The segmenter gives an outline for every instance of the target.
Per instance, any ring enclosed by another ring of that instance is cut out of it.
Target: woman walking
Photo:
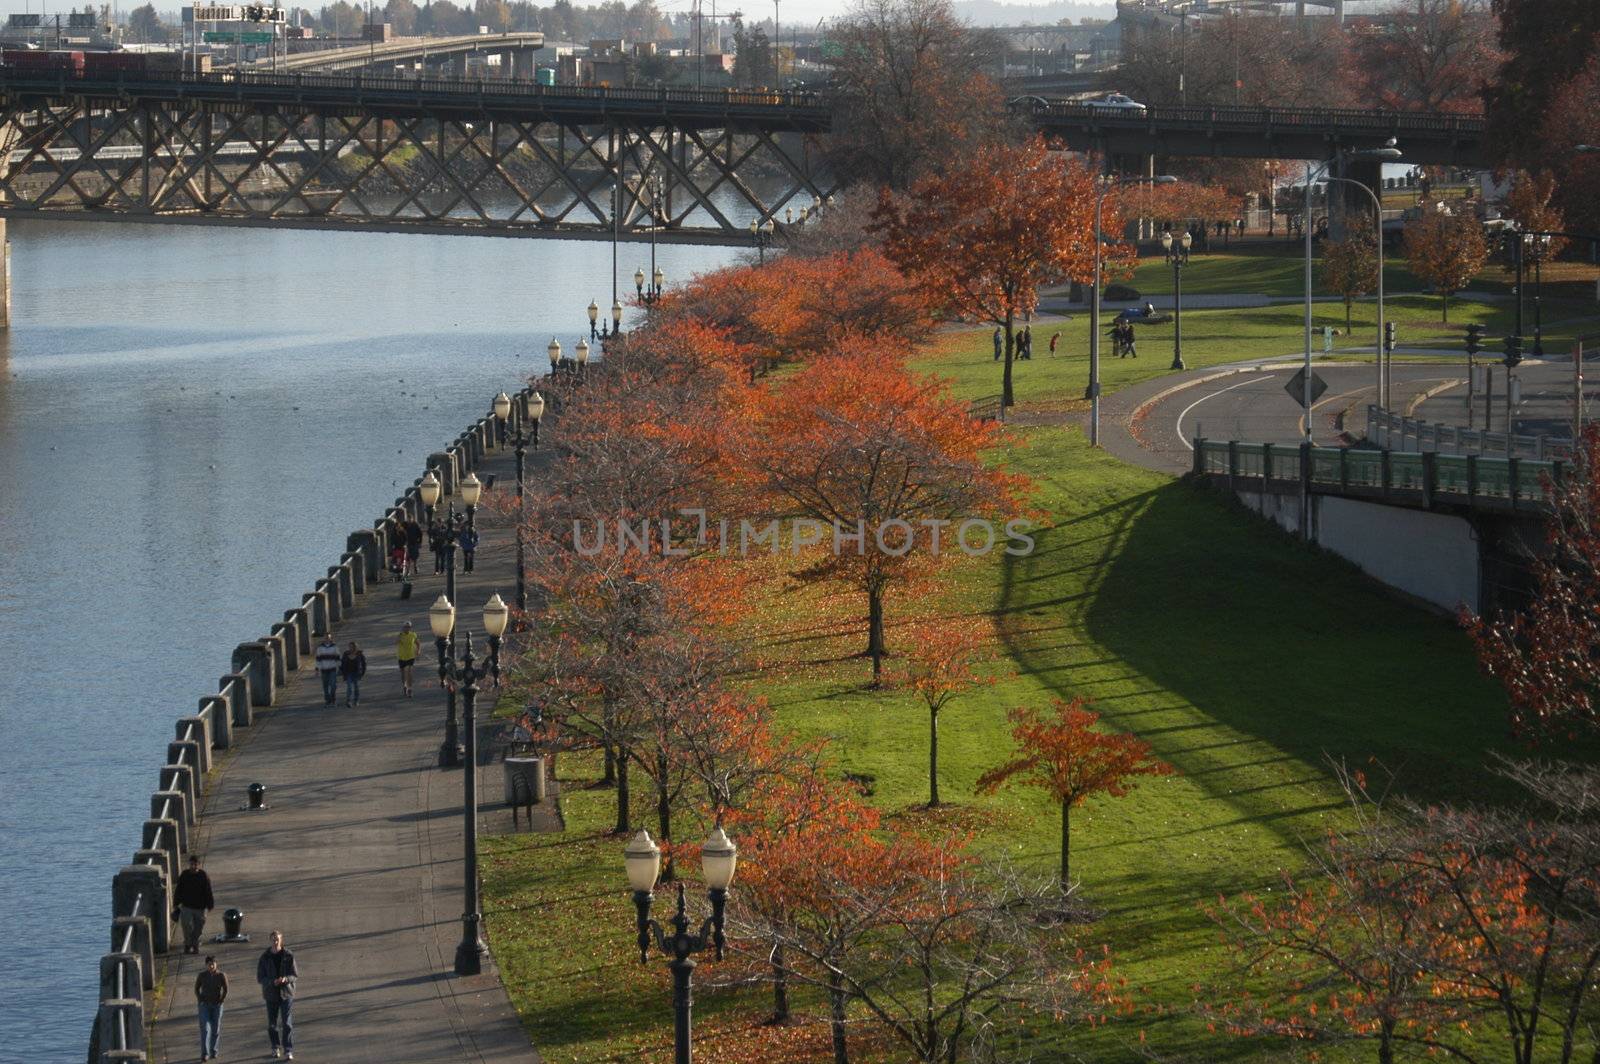
[[[359,683],[366,671],[367,664],[363,653],[355,642],[351,641],[340,659],[339,671],[346,684],[346,706],[354,706],[359,704]]]

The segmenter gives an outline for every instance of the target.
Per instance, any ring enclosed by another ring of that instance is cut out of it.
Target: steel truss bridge
[[[653,235],[680,242],[729,243],[750,240],[749,221],[781,220],[786,204],[797,213],[836,189],[820,166],[813,138],[830,127],[831,105],[812,95],[754,92],[548,87],[530,83],[226,72],[155,79],[93,81],[55,76],[0,76],[0,203],[0,218],[105,219],[313,228],[642,239]]]
[[[226,73],[100,81],[0,72],[0,218],[99,219],[314,228],[742,243],[750,240],[749,221],[778,222],[836,190],[818,149],[832,125],[833,101],[811,93],[550,87],[522,81],[351,77],[342,75]],[[1024,96],[1011,102],[1012,113],[1064,146],[1124,160],[1156,155],[1224,155],[1312,160],[1395,137],[1408,162],[1470,164],[1480,162],[1481,117],[1247,108],[1161,107],[1134,114]]]

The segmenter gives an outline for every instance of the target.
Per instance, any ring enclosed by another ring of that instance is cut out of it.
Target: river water
[[[12,223],[13,326],[0,334],[0,860],[0,1062],[82,1061],[95,1011],[98,957],[109,949],[110,879],[134,852],[176,717],[195,712],[199,696],[214,692],[235,644],[260,636],[338,557],[348,532],[369,525],[421,469],[424,459],[485,411],[491,394],[548,365],[545,347],[554,333],[568,350],[586,328],[588,302],[610,303],[611,246],[601,242],[307,232],[128,224]],[[745,254],[732,249],[662,246],[657,254],[670,283]],[[618,262],[625,294],[637,265],[649,270],[649,246],[624,244]]]

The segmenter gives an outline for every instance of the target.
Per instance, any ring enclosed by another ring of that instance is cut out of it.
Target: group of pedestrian
[[[258,958],[256,977],[266,1005],[269,1043],[273,1056],[293,1060],[292,1004],[299,974],[294,955],[284,947],[283,933],[275,929],[269,935],[269,947]],[[179,875],[173,893],[184,940],[184,953],[198,955],[207,914],[215,905],[211,883],[198,855],[190,855],[187,869]],[[207,955],[195,981],[201,1062],[217,1059],[224,1006],[229,992],[229,981],[214,955]]]
[[[1017,360],[1031,360],[1032,346],[1031,325],[1025,324],[1020,332],[1014,335],[1015,352]],[[1004,334],[1001,328],[997,327],[993,332],[994,354],[994,360],[999,361],[1004,355]],[[1054,353],[1057,340],[1059,336],[1059,332],[1052,337],[1050,351]]]
[[[462,552],[462,572],[472,572],[479,541],[479,534],[464,515],[455,515],[454,519],[436,518],[430,522],[426,535],[428,544],[433,556],[435,574],[444,574],[449,566],[449,551],[452,545]]]
[[[274,929],[269,935],[269,947],[258,958],[256,976],[266,1008],[269,1044],[274,1058],[294,1059],[293,1044],[292,1007],[299,974],[295,957],[285,946],[282,932]],[[201,1061],[215,1060],[218,1056],[224,1006],[229,992],[229,981],[214,955],[207,955],[194,984],[198,1012]]]
[[[321,682],[326,706],[335,705],[340,678],[345,682],[345,705],[349,708],[360,704],[360,682],[367,672],[367,663],[364,654],[354,640],[341,652],[331,634],[325,634],[322,641],[316,648],[314,660]]]
[[[1136,339],[1135,329],[1132,322],[1124,319],[1114,322],[1112,329],[1112,336],[1114,347],[1118,357],[1130,357],[1137,358]]]

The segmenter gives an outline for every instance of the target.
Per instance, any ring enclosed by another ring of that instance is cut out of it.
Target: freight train
[[[175,77],[182,71],[183,59],[180,53],[171,51],[151,52],[6,49],[0,52],[0,72],[25,76],[37,74],[64,75],[71,78],[97,80],[131,75],[141,77]]]

